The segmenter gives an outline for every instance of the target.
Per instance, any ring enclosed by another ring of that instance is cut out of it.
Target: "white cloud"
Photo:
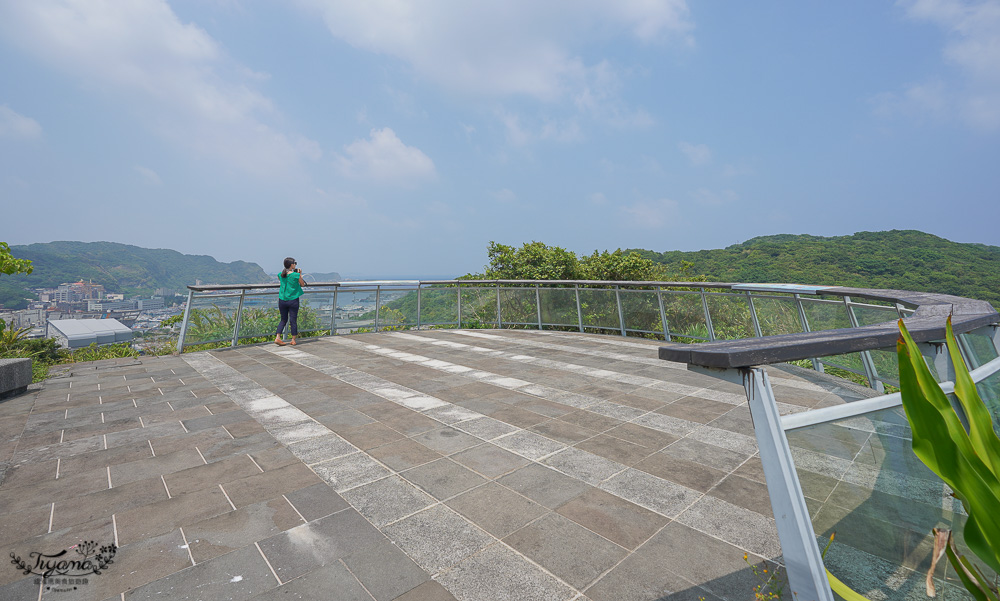
[[[0,138],[18,138],[27,139],[36,138],[41,136],[42,129],[38,122],[31,118],[20,114],[12,110],[6,105],[0,105]]]
[[[606,205],[608,201],[606,197],[603,193],[599,192],[595,192],[589,196],[590,203],[597,206],[601,206]]]
[[[646,44],[670,37],[686,39],[692,29],[685,0],[621,0],[613,3],[602,0],[566,0],[546,2],[519,0],[491,3],[432,0],[416,3],[385,0],[346,2],[335,0],[299,0],[300,4],[320,13],[333,35],[358,48],[393,57],[409,64],[417,74],[449,89],[487,96],[524,95],[549,101],[580,90],[587,68],[577,52],[582,45],[626,34]]]
[[[344,147],[344,155],[337,156],[335,163],[338,170],[343,176],[409,185],[419,180],[432,179],[437,175],[433,161],[418,148],[407,146],[398,138],[393,130],[387,127],[382,129],[372,129],[370,139],[359,139]]]
[[[162,180],[158,174],[152,169],[142,166],[135,166],[134,168],[148,183],[156,185],[162,185]]]
[[[875,98],[876,110],[883,114],[907,113],[956,114],[974,127],[989,130],[1000,129],[1000,0],[899,0],[897,4],[902,6],[908,18],[935,24],[946,32],[948,38],[941,53],[946,62],[957,67],[955,82],[936,81],[915,83],[902,92],[880,94]]]
[[[703,144],[694,144],[682,141],[678,144],[678,148],[685,154],[693,165],[698,166],[702,166],[711,162],[712,154],[708,146]]]
[[[553,141],[565,143],[579,141],[583,136],[579,123],[576,119],[560,120],[545,119],[535,120],[530,124],[523,123],[521,115],[506,111],[498,111],[497,115],[504,126],[508,142],[515,146],[522,146],[541,141]]]
[[[268,77],[231,62],[213,38],[196,25],[182,23],[165,1],[119,2],[108,0],[36,0],[0,4],[0,33],[22,49],[74,77],[93,93],[106,95],[109,101],[131,109],[146,125],[164,137],[201,155],[224,161],[251,173],[279,173],[293,170],[301,159],[317,159],[321,153],[316,142],[281,131],[271,123],[281,119],[269,99],[252,87]]]
[[[621,206],[621,211],[630,225],[637,228],[648,229],[654,229],[662,227],[676,220],[678,216],[679,203],[670,199],[665,198],[651,201],[641,201],[629,206]]]

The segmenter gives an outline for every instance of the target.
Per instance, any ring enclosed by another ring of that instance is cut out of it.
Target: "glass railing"
[[[861,299],[822,293],[822,289],[803,287],[797,292],[739,289],[730,284],[688,282],[501,281],[453,280],[445,281],[361,281],[311,285],[305,289],[299,314],[299,331],[304,337],[429,328],[525,328],[565,330],[693,343],[855,327],[908,315],[913,310],[872,299]],[[247,286],[191,286],[178,344],[178,350],[253,343],[274,336],[279,321],[276,285]],[[884,384],[897,385],[894,357],[868,353],[852,353],[844,356],[811,358],[816,369],[835,368],[857,376],[866,384],[882,391]]]

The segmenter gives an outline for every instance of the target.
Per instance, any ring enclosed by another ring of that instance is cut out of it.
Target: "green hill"
[[[222,263],[209,256],[199,255],[186,255],[169,249],[150,249],[110,242],[62,242],[11,246],[12,255],[20,259],[29,259],[33,261],[34,272],[30,275],[0,276],[0,304],[8,308],[25,307],[25,297],[35,297],[32,289],[55,287],[62,283],[83,280],[101,284],[110,292],[129,295],[150,294],[158,288],[166,288],[181,291],[198,280],[206,284],[265,283],[274,280],[257,264],[240,261]]]
[[[825,237],[806,235],[779,235],[758,237],[723,249],[689,252],[675,251],[659,252],[635,249],[641,256],[677,268],[684,260],[693,264],[689,272],[704,275],[711,281],[734,282],[777,282],[901,289],[947,293],[989,301],[995,306],[1000,306],[1000,247],[954,242],[915,230],[893,230],[880,232],[860,232],[849,236]]]

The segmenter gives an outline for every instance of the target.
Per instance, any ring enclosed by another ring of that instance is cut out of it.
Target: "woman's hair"
[[[288,272],[292,265],[296,263],[295,259],[290,257],[286,257],[283,262],[284,268],[280,275],[283,278],[287,277]]]

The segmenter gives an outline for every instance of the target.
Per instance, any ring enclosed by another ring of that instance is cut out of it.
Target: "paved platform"
[[[308,339],[293,348],[265,345],[164,357],[76,364],[26,394],[0,403],[0,549],[31,570],[40,554],[78,560],[70,568],[89,569],[110,558],[99,573],[42,580],[11,565],[0,569],[0,600],[321,599],[382,601],[748,599],[757,582],[747,565],[781,558],[743,388],[658,360],[655,341],[556,332],[432,330]],[[797,368],[770,367],[769,373],[783,412],[845,402],[859,394]]]

